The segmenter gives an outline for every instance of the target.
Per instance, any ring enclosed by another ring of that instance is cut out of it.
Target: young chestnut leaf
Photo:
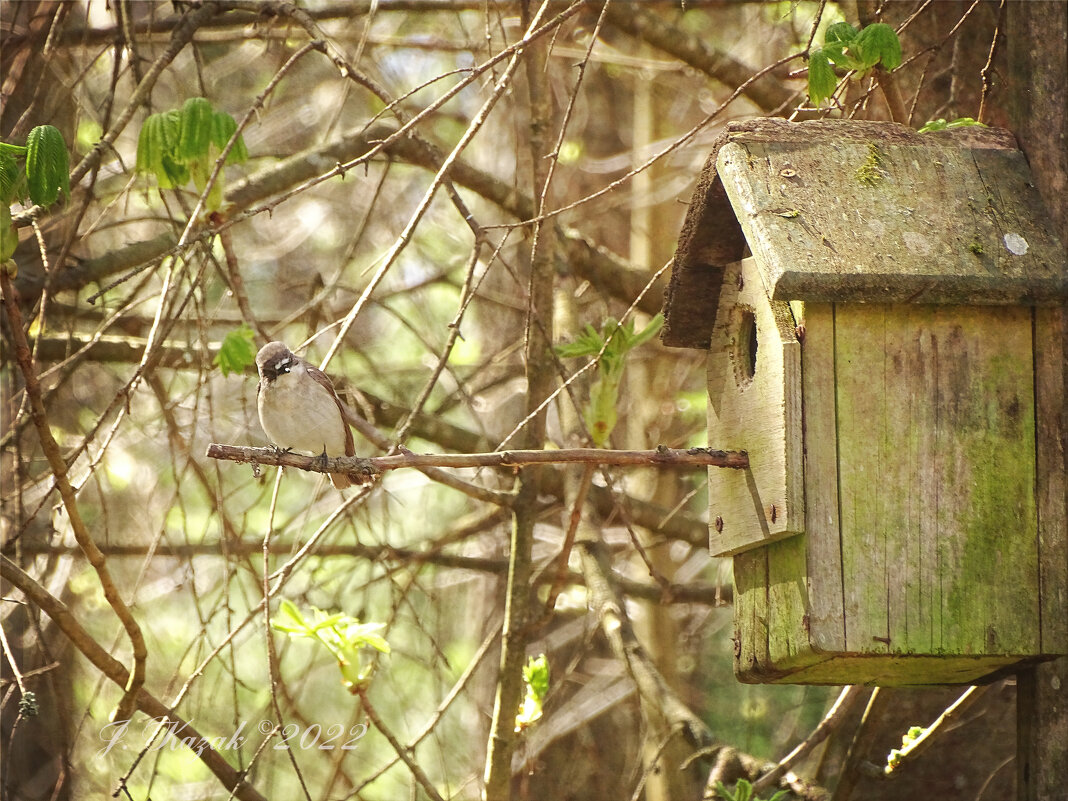
[[[176,151],[176,159],[185,164],[190,164],[203,159],[208,155],[212,137],[212,126],[214,111],[209,101],[202,97],[194,97],[185,101],[179,113],[179,134]]]
[[[180,109],[152,115],[145,120],[139,135],[136,167],[137,171],[155,176],[161,189],[171,189],[183,187],[192,179],[198,191],[204,191],[218,155],[237,130],[237,124],[229,114],[215,110],[206,98],[196,97],[185,101]],[[234,163],[246,160],[248,156],[243,138],[238,136],[225,162]],[[206,201],[208,210],[217,209],[221,203],[223,191],[222,182],[217,181]]]
[[[902,57],[900,41],[895,31],[890,25],[883,23],[874,23],[865,27],[857,36],[851,47],[857,51],[857,56],[866,69],[881,64],[886,70],[892,70],[901,65]]]
[[[31,130],[27,139],[26,170],[30,198],[35,204],[47,207],[55,203],[61,191],[65,197],[69,197],[69,157],[66,144],[58,129],[50,125],[41,125]]]

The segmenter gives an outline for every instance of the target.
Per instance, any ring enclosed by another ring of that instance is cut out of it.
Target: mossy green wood
[[[738,648],[735,663],[740,680],[753,682],[915,684],[975,682],[1024,658],[1064,648],[1056,606],[1063,571],[1041,571],[1037,508],[1032,314],[1055,316],[1026,308],[940,307],[805,303],[803,360],[806,521],[804,534],[734,556]],[[1054,555],[1063,537],[1048,525],[1063,526],[1062,508],[1050,501],[1045,526]],[[1040,614],[1040,580],[1053,587],[1053,597]],[[1054,415],[1046,428],[1053,432],[1060,418]],[[1048,632],[1040,643],[1042,619]]]
[[[844,606],[847,651],[908,654],[1026,654],[1039,652],[1037,533],[1035,498],[1035,435],[1031,309],[1014,306],[991,310],[978,307],[840,304],[835,307],[836,384],[842,565],[846,583]]]

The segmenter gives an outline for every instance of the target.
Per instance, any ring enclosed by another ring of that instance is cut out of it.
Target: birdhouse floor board
[[[942,685],[979,684],[1000,676],[1005,671],[1018,665],[1023,657],[909,657],[905,656],[877,657],[844,654],[827,657],[810,665],[777,666],[776,670],[740,672],[736,675],[742,683],[801,684],[838,686],[849,684],[910,687]]]

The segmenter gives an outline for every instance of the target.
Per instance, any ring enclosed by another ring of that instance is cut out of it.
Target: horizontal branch
[[[443,467],[459,468],[502,467],[510,468],[536,464],[590,464],[620,466],[659,467],[699,467],[708,466],[742,469],[749,467],[748,455],[743,451],[725,451],[706,448],[672,449],[661,447],[654,450],[635,451],[588,448],[533,450],[514,450],[467,454],[419,454],[407,452],[392,456],[366,458],[309,456],[267,448],[225,445],[213,443],[208,446],[206,457],[237,462],[289,467],[316,472],[347,473],[368,478],[385,471],[406,468]]]

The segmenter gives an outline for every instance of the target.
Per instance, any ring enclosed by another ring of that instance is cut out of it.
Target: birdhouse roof
[[[665,303],[667,322],[662,337],[666,345],[708,348],[725,266],[752,252],[768,297],[780,300],[987,305],[1049,305],[1068,299],[1065,252],[1034,184],[1027,162],[1010,131],[975,126],[922,134],[899,124],[861,121],[814,121],[793,123],[777,118],[730,123],[717,141],[701,175],[682,228]]]

